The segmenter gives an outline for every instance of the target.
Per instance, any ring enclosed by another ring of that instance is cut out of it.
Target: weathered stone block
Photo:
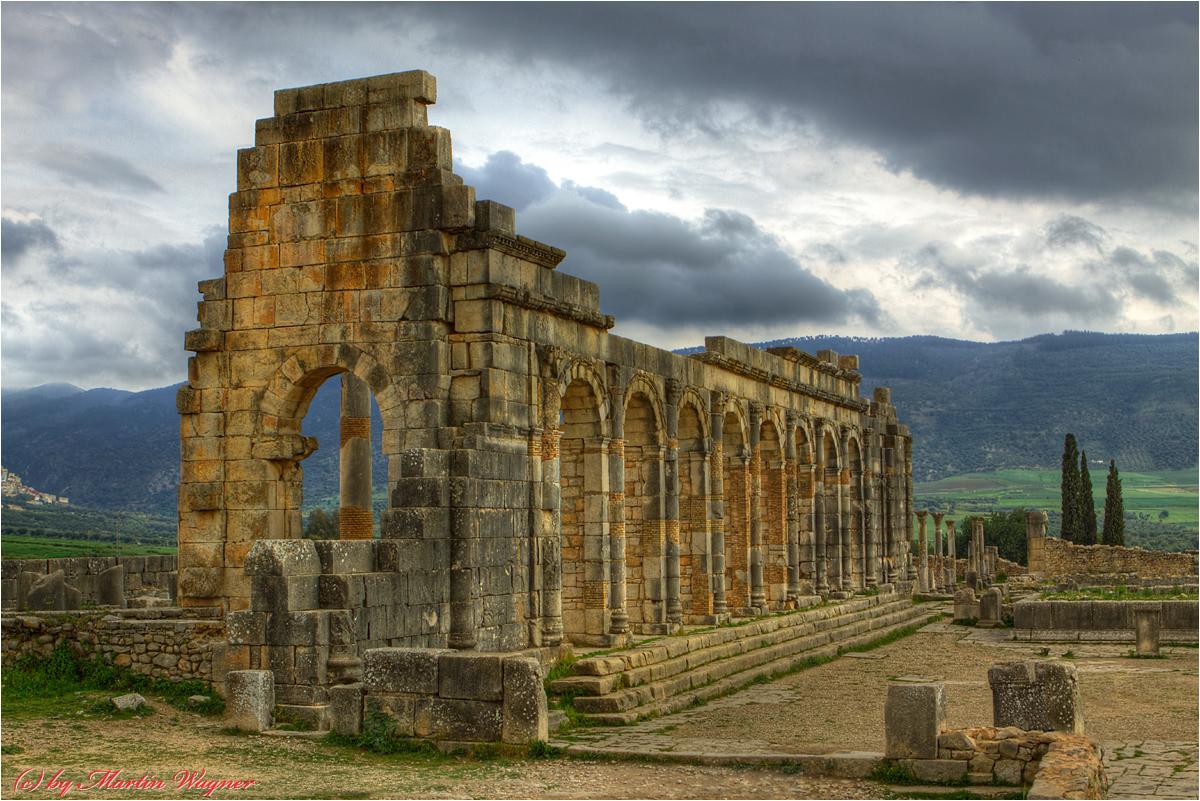
[[[69,608],[67,598],[65,576],[63,570],[57,570],[47,575],[36,577],[25,594],[21,608],[31,610],[52,610],[59,611]]]
[[[313,541],[304,539],[257,540],[247,556],[244,567],[247,575],[276,576],[317,575],[321,573],[321,565]]]
[[[938,737],[945,723],[944,685],[940,683],[921,684],[893,683],[889,685],[885,711],[886,755],[890,758],[934,759],[937,755]]]
[[[414,719],[414,732],[417,736],[450,741],[500,742],[502,732],[502,705],[497,702],[432,697],[417,701]]]
[[[998,727],[1010,726],[1029,731],[1061,731],[1082,733],[1084,724],[1075,666],[1069,663],[1053,661],[1027,661],[995,664],[989,668],[989,683],[992,689],[994,725]]]
[[[125,588],[125,570],[123,566],[118,565],[106,569],[98,573],[95,586],[96,600],[99,605],[114,606],[122,608],[126,607]]]
[[[1136,654],[1146,656],[1159,654],[1159,638],[1162,621],[1162,604],[1139,604],[1133,611],[1136,640]]]
[[[229,726],[245,731],[260,732],[270,728],[275,704],[274,677],[270,670],[237,670],[226,673],[226,703],[225,720]]]
[[[344,736],[354,736],[360,733],[362,728],[364,692],[362,683],[333,686],[329,690],[331,731]]]
[[[956,782],[962,780],[968,772],[968,762],[964,760],[934,759],[909,759],[901,760],[901,766],[907,767],[918,780],[929,782]]]
[[[439,657],[439,695],[444,698],[471,699],[476,700],[499,701],[503,695],[503,676],[501,656],[494,654],[484,654],[473,652],[445,652]]]
[[[544,678],[540,664],[535,658],[514,656],[503,659],[502,740],[507,743],[526,743],[536,741],[548,740],[548,704],[543,682]]]
[[[368,693],[411,693],[433,695],[439,691],[439,658],[446,651],[439,649],[398,648],[378,648],[365,651],[363,655],[363,683]]]
[[[226,634],[231,645],[245,645],[259,646],[267,644],[267,625],[268,613],[261,611],[240,610],[227,612],[225,618]]]
[[[321,572],[325,574],[341,574],[368,573],[374,571],[374,550],[376,543],[371,540],[319,540],[314,543],[321,565]]]

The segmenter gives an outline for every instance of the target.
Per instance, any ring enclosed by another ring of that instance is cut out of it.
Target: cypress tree
[[[1078,515],[1079,505],[1080,478],[1078,468],[1079,458],[1075,436],[1069,432],[1065,437],[1062,461],[1061,496],[1061,526],[1060,535],[1063,540],[1074,542],[1078,541],[1082,534],[1082,521]]]
[[[1086,451],[1082,451],[1080,459],[1080,473],[1079,514],[1082,525],[1081,537],[1078,542],[1084,545],[1095,545],[1097,541],[1097,520],[1094,501],[1093,489],[1087,464]]]
[[[1106,545],[1124,546],[1124,529],[1123,502],[1121,480],[1115,464],[1115,460],[1111,460],[1106,485],[1106,498],[1104,511],[1103,542]]]

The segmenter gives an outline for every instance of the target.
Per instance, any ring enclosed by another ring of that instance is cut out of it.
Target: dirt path
[[[94,770],[122,770],[121,777],[132,780],[146,774],[168,781],[163,792],[74,789],[67,797],[183,798],[204,796],[199,790],[180,792],[170,778],[180,769],[206,769],[208,779],[254,779],[253,788],[213,793],[212,798],[876,798],[884,789],[870,782],[804,778],[783,771],[553,759],[499,759],[484,761],[449,757],[410,755],[382,756],[298,738],[257,737],[224,734],[219,720],[179,711],[158,702],[156,714],[142,719],[102,721],[81,718],[42,721],[8,716],[4,719],[1,798],[42,798],[58,796],[44,785],[34,792],[14,791],[14,783],[23,770],[65,771],[64,777],[80,783]]]

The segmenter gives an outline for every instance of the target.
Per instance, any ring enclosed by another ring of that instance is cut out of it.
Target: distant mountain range
[[[1056,467],[1060,462],[1063,434],[1072,431],[1093,460],[1116,458],[1121,468],[1131,471],[1190,467],[1196,465],[1200,350],[1196,333],[1159,336],[1068,332],[1011,342],[981,343],[924,336],[897,338],[804,337],[760,343],[760,347],[790,345],[812,353],[825,348],[859,355],[865,396],[877,385],[890,386],[902,419],[913,429],[914,472],[918,481],[1002,467]],[[1,463],[44,491],[69,496],[73,505],[170,513],[175,510],[179,446],[174,386],[138,392],[109,389],[83,390],[68,384],[51,384],[0,393]],[[305,421],[305,433],[317,437],[322,447],[304,463],[306,499],[336,499],[337,492],[338,382],[329,380],[318,392]],[[386,475],[384,460],[376,456],[376,478]],[[378,455],[380,425],[377,416],[374,429]]]

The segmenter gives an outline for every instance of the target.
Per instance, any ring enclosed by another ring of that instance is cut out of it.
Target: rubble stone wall
[[[1028,540],[1029,572],[1048,578],[1064,576],[1134,573],[1143,578],[1190,578],[1194,581],[1198,573],[1197,551],[1177,553],[1116,546],[1097,545],[1091,546],[1078,545],[1061,539],[1041,536],[1030,536]]]
[[[105,660],[147,676],[171,680],[197,679],[221,685],[224,675],[225,630],[223,622],[212,617],[198,619],[197,614],[206,610],[189,610],[187,619],[179,609],[125,610],[120,614],[88,612],[68,612],[5,614],[0,620],[3,662],[29,654],[48,656],[62,643],[81,656],[99,656]]]
[[[18,596],[17,585],[18,576],[23,572],[46,575],[62,569],[67,583],[79,590],[85,603],[98,603],[95,577],[104,571],[118,565],[124,567],[125,592],[128,597],[152,591],[173,592],[176,576],[176,555],[161,555],[156,556],[93,557],[38,559],[0,559],[0,598],[5,609],[15,608]]]

